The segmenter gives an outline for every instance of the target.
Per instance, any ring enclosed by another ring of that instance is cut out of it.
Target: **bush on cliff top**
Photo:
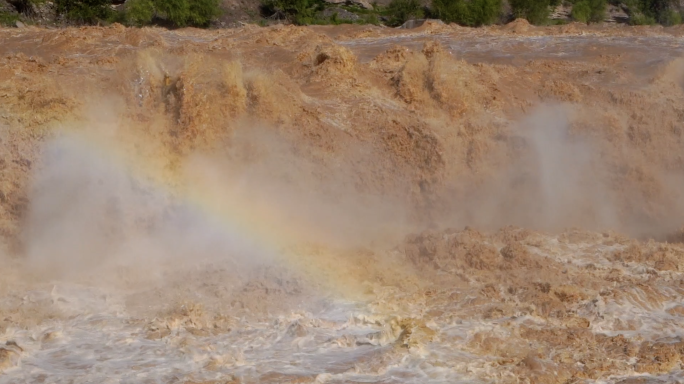
[[[398,26],[403,24],[410,19],[420,19],[424,17],[424,13],[423,8],[419,0],[392,0],[387,8],[387,14],[389,18],[388,24],[392,26]]]
[[[58,0],[55,2],[58,13],[64,15],[70,20],[74,22],[88,24],[94,24],[101,20],[106,20],[110,19],[114,16],[114,12],[110,6],[110,0]]]
[[[129,23],[135,25],[143,25],[151,23],[155,18],[177,27],[193,26],[198,27],[205,27],[209,25],[212,19],[220,15],[219,0],[130,0],[126,6],[126,18]]]
[[[502,4],[501,0],[432,0],[432,11],[436,17],[448,23],[454,22],[461,25],[470,26],[478,26],[490,24],[496,21],[501,13],[502,8]]]
[[[129,24],[139,26],[150,24],[155,20],[176,27],[183,27],[187,26],[204,27],[208,26],[212,19],[220,15],[220,0],[129,0],[126,4],[124,13],[114,11],[111,7],[111,0],[55,0],[57,12],[73,22],[85,24],[93,24],[103,21],[123,21]]]
[[[510,4],[515,18],[523,18],[532,24],[537,25],[542,25],[548,23],[550,0],[510,0]]]
[[[324,9],[324,5],[322,0],[262,0],[262,10],[264,14],[273,19],[284,19],[299,25],[317,24],[316,13]]]
[[[581,22],[587,23],[591,22],[596,23],[603,21],[605,19],[606,9],[606,0],[579,0],[573,6],[571,17],[575,20]]]

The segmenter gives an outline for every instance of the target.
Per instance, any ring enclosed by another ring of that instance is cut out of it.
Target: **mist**
[[[523,142],[520,155],[493,177],[470,189],[463,200],[454,201],[454,223],[495,230],[508,225],[513,225],[550,231],[558,231],[571,227],[584,227],[596,230],[619,227],[618,211],[611,188],[607,183],[608,170],[602,161],[599,150],[589,139],[571,131],[570,126],[574,114],[581,112],[568,105],[540,105],[519,122],[513,124],[512,130]]]
[[[259,269],[272,265],[281,268],[284,250],[293,245],[310,244],[347,249],[362,246],[389,244],[404,234],[410,226],[407,217],[408,207],[394,197],[356,191],[354,184],[356,170],[351,166],[339,166],[333,174],[326,171],[327,164],[321,164],[297,152],[291,142],[276,132],[257,127],[236,131],[228,151],[221,155],[197,151],[186,158],[179,169],[180,186],[161,183],[143,172],[144,167],[120,157],[123,152],[109,149],[99,141],[73,134],[61,134],[43,144],[42,155],[31,180],[28,211],[23,221],[21,237],[27,268],[44,280],[80,281],[99,285],[108,284],[117,287],[163,286],[171,274],[216,263],[228,265],[235,282]],[[358,151],[354,154],[365,161],[371,161],[376,154],[372,150]],[[108,140],[109,146],[116,147],[116,141]]]
[[[266,236],[277,239],[281,244],[313,243],[345,248],[367,245],[374,242],[381,244],[393,240],[411,226],[408,217],[410,208],[405,201],[387,194],[358,191],[357,184],[360,169],[376,159],[380,154],[369,148],[355,148],[353,152],[324,160],[316,159],[315,155],[303,153],[290,138],[273,130],[257,126],[236,130],[226,154],[218,155],[196,153],[185,163],[184,173],[194,189],[210,195],[211,204],[226,210],[226,215],[236,215],[267,232]],[[353,157],[357,160],[351,164],[342,162],[343,158]]]
[[[397,238],[420,228],[408,218],[412,208],[407,202],[388,195],[358,192],[353,183],[358,170],[351,165],[339,166],[334,173],[326,172],[330,164],[318,163],[298,152],[288,139],[274,131],[256,127],[235,131],[229,151],[220,155],[196,152],[184,162],[181,173],[185,185],[181,190],[154,182],[82,137],[64,134],[44,143],[42,158],[32,181],[22,235],[27,265],[49,278],[78,279],[115,275],[111,272],[123,268],[139,282],[161,283],[166,272],[213,261],[230,262],[236,275],[273,262],[284,247],[306,243],[344,248],[395,243]],[[521,155],[494,177],[472,188],[462,197],[455,199],[440,213],[443,225],[474,227],[493,230],[509,225],[552,231],[575,227],[598,230],[611,229],[638,232],[644,227],[629,216],[625,221],[616,192],[609,183],[611,170],[601,157],[600,149],[590,139],[572,131],[571,124],[579,110],[569,105],[541,105],[511,128],[524,142]],[[380,154],[369,149],[355,152],[361,166]],[[680,184],[671,176],[669,188],[673,191]],[[676,228],[675,220],[668,225]]]
[[[244,272],[271,257],[273,250],[262,246],[236,226],[210,215],[200,207],[182,199],[170,188],[165,189],[105,155],[106,151],[97,149],[92,143],[73,135],[63,135],[45,143],[40,168],[34,176],[29,197],[30,203],[22,235],[28,265],[48,278],[110,280],[121,267],[143,282],[159,283],[167,270],[188,268],[196,264],[219,260],[232,263],[236,273]]]

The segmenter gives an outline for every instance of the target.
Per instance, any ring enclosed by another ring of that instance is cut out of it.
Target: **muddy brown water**
[[[411,31],[358,26],[245,28],[219,31],[107,28],[0,30],[0,227],[3,276],[0,280],[0,383],[639,383],[684,382],[684,247],[681,243],[684,181],[684,37],[679,29],[571,26],[539,28],[518,21],[508,26],[471,30],[429,22]]]

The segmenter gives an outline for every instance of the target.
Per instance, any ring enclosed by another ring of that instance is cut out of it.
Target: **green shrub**
[[[583,0],[574,4],[572,10],[571,17],[576,21],[584,23],[588,23],[591,15],[591,8],[587,0]]]
[[[329,23],[334,25],[347,24],[352,24],[352,21],[344,18],[339,18],[337,12],[336,12],[331,15],[329,19]],[[318,22],[325,23],[325,20],[318,20],[313,23],[314,25]]]
[[[582,0],[573,4],[572,15],[573,19],[577,21],[586,23],[593,22],[599,23],[605,19],[605,12],[606,4],[605,0]]]
[[[365,24],[379,25],[380,23],[378,16],[375,14],[367,14],[369,15],[365,15],[362,19],[362,23]]]
[[[200,26],[205,27],[209,25],[211,21],[221,15],[220,0],[187,0],[190,4],[189,13],[187,16],[188,25]]]
[[[179,27],[192,26],[204,27],[209,25],[212,19],[220,15],[219,0],[154,0],[154,4],[157,14],[174,25]]]
[[[333,13],[331,17],[329,18],[329,22],[325,22],[327,21],[323,19],[318,20],[312,24],[320,23],[321,24],[331,24],[335,25],[346,24],[352,24],[355,22],[351,20],[344,18],[339,18],[337,13]],[[360,24],[363,21],[359,20]]]
[[[208,26],[212,19],[220,15],[219,0],[130,0],[126,6],[126,19],[129,24],[138,26],[149,24],[154,19],[164,20],[174,26],[179,27],[191,26],[200,27],[204,27]]]
[[[153,19],[155,15],[155,8],[154,3],[150,0],[129,0],[126,4],[126,19],[128,24],[136,26],[141,26],[150,23]]]
[[[548,20],[550,1],[548,0],[510,0],[510,4],[514,15],[517,18],[526,18],[531,24],[540,25],[546,24]]]
[[[656,22],[654,18],[650,16],[645,15],[642,13],[635,13],[630,16],[630,24],[635,25],[652,25],[656,24]]]
[[[636,4],[631,7],[633,14],[637,14],[636,20],[632,16],[632,24],[636,24],[638,25],[659,23],[665,25],[674,25],[681,21],[681,17],[679,0],[635,0]]]
[[[315,15],[317,11],[322,11],[324,7],[322,0],[262,0],[262,10],[265,16],[273,18],[284,18],[299,25],[305,25],[317,23]]]
[[[682,24],[682,15],[680,12],[673,10],[669,10],[664,12],[663,13],[659,21],[661,25],[669,26]]]
[[[0,26],[4,25],[5,26],[14,26],[19,19],[19,16],[15,13],[0,11]]]
[[[591,13],[589,21],[597,23],[605,21],[606,16],[606,8],[607,4],[606,0],[588,0],[591,9]]]
[[[432,11],[436,17],[448,23],[453,22],[467,26],[478,26],[490,24],[496,21],[501,12],[502,0],[432,0]]]
[[[407,21],[411,19],[420,19],[424,17],[424,11],[419,0],[392,0],[388,6],[386,14],[390,18],[389,25],[393,25],[395,26],[404,24]]]
[[[64,15],[70,20],[74,22],[89,24],[93,24],[103,20],[108,20],[114,16],[114,12],[110,7],[110,0],[56,0],[56,9],[58,13]]]

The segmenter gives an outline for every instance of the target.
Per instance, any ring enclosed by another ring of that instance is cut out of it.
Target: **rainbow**
[[[161,153],[134,145],[123,145],[121,140],[114,140],[95,134],[80,131],[67,133],[66,138],[95,152],[98,157],[124,169],[133,178],[147,182],[153,189],[167,193],[180,200],[223,229],[268,253],[283,258],[287,264],[304,273],[321,285],[331,290],[334,294],[358,296],[357,289],[351,289],[350,285],[359,286],[358,282],[340,272],[341,263],[345,261],[320,245],[312,242],[327,235],[323,229],[310,222],[292,217],[276,203],[267,196],[244,190],[221,175],[218,167],[205,164],[200,160],[192,161],[176,170],[168,171],[169,157],[153,162],[150,157]],[[316,254],[306,254],[307,249]],[[302,244],[312,246],[300,248]]]

